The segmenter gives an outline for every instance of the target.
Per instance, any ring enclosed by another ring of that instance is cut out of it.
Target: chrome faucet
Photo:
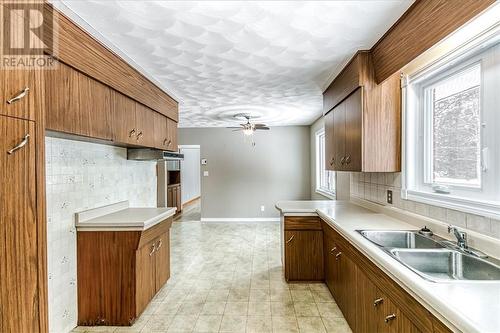
[[[462,249],[464,249],[464,250],[468,248],[467,238],[467,234],[464,232],[459,231],[457,227],[451,225],[449,226],[448,227],[448,233],[449,233],[453,232],[454,235],[457,239],[457,246]]]

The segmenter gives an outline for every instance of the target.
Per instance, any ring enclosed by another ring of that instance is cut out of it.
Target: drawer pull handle
[[[334,254],[332,253],[338,248],[334,247],[330,250],[330,254]]]
[[[29,139],[30,135],[28,134],[26,134],[21,142],[11,149],[7,151],[7,154],[11,155],[12,154],[16,151],[20,149],[26,145]]]
[[[156,250],[156,245],[154,242],[151,248],[151,252],[150,250],[149,256],[152,256]]]
[[[373,305],[375,306],[373,307],[377,307],[379,304],[383,303],[383,298],[377,298],[379,299],[375,299]]]
[[[135,135],[136,134],[136,130],[134,129],[132,129],[129,133],[129,137],[131,137]]]
[[[138,138],[136,140],[138,141],[143,134],[143,132],[141,131],[137,134],[136,138]]]
[[[291,242],[294,238],[295,235],[293,235],[290,237],[291,238],[286,241],[287,244]]]
[[[386,316],[384,321],[386,322],[384,323],[388,323],[396,318],[396,315],[395,314],[391,314],[387,316]]]
[[[343,252],[339,252],[335,255],[335,259],[338,260],[340,257],[342,253]]]
[[[25,87],[22,91],[12,98],[8,100],[7,99],[7,104],[11,104],[25,97],[28,92],[29,92],[29,88],[27,87]]]

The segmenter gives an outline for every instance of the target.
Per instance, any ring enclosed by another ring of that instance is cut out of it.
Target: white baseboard
[[[281,218],[277,217],[273,218],[273,217],[267,217],[262,218],[201,218],[201,222],[279,222]]]

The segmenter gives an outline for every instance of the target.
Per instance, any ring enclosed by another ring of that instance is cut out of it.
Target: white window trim
[[[326,129],[322,128],[315,132],[315,157],[316,165],[315,176],[316,174],[315,181],[315,193],[319,194],[327,198],[334,200],[336,199],[336,194],[335,190],[333,191],[327,191],[321,188],[320,186],[321,180],[320,181],[321,174],[319,171],[319,169],[321,165],[319,150],[319,139],[320,135],[324,135],[325,134],[325,130]]]
[[[412,184],[416,178],[417,169],[414,160],[418,149],[415,144],[416,131],[420,130],[416,126],[414,105],[410,105],[409,96],[415,93],[409,86],[410,80],[419,79],[423,75],[429,75],[434,71],[441,68],[446,64],[450,66],[454,65],[469,54],[478,45],[484,42],[484,38],[478,38],[467,43],[464,47],[459,50],[454,50],[428,66],[419,70],[411,75],[404,75],[401,81],[402,93],[402,184],[401,195],[402,199],[409,200],[450,209],[458,210],[463,212],[496,219],[500,219],[500,202],[474,199],[455,196],[448,194],[433,193],[414,190]],[[500,33],[500,27],[496,26],[493,34],[499,39]]]

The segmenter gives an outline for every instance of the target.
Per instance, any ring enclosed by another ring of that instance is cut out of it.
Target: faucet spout
[[[457,227],[453,226],[449,225],[451,226],[448,226],[448,233],[454,232],[453,233],[457,240],[457,246],[463,249],[467,249],[468,248],[467,239],[467,234],[464,232],[459,231]]]

